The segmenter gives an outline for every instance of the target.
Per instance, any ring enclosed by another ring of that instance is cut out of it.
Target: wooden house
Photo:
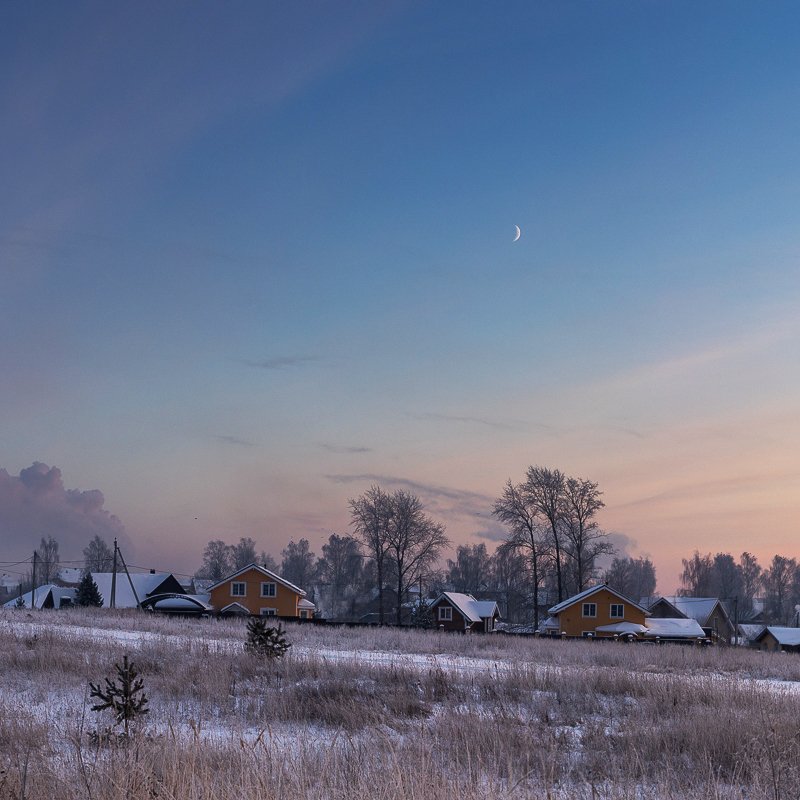
[[[305,591],[270,570],[256,564],[250,564],[211,586],[209,590],[209,603],[220,614],[247,614],[255,616],[275,616],[283,618],[310,619],[314,612],[314,604],[307,600]]]
[[[800,652],[800,628],[785,627],[777,626],[766,626],[754,639],[753,644],[760,649],[766,651],[781,652]]]
[[[485,633],[494,631],[496,622],[499,617],[499,606],[494,600],[476,600],[472,595],[453,592],[444,592],[431,603],[430,607],[435,627],[449,631],[469,632],[480,632]]]
[[[601,638],[645,635],[647,629],[645,623],[648,613],[646,609],[604,584],[587,589],[550,608],[548,621],[544,622],[543,631],[552,635],[571,637],[596,637]]]
[[[695,619],[703,629],[706,636],[717,642],[732,643],[736,635],[736,629],[722,602],[717,598],[671,596],[661,597],[651,604],[648,610],[653,617]]]

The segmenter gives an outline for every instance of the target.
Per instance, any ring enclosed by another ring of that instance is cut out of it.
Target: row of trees
[[[584,589],[596,575],[598,556],[613,553],[614,549],[608,537],[595,520],[597,512],[604,507],[598,484],[586,479],[567,476],[559,470],[538,466],[530,466],[522,482],[515,483],[509,479],[501,495],[494,503],[493,514],[508,529],[508,537],[500,547],[523,554],[529,573],[529,583],[531,588],[534,625],[538,628],[540,597],[543,591],[549,598],[554,592],[556,603]]]
[[[678,593],[687,596],[718,597],[734,608],[740,620],[757,610],[762,612],[765,620],[773,624],[784,625],[799,624],[798,613],[800,609],[800,565],[796,559],[776,554],[766,567],[762,567],[755,556],[748,552],[743,552],[737,561],[731,553],[704,554],[695,551],[691,558],[682,560],[681,588]]]

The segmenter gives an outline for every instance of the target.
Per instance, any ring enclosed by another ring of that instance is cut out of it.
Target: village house
[[[209,588],[209,601],[214,610],[223,615],[273,616],[284,618],[312,619],[315,609],[314,604],[306,598],[306,592],[270,570],[253,563],[226,577]]]
[[[447,631],[470,632],[480,632],[484,633],[493,632],[499,616],[499,606],[494,600],[476,600],[472,595],[445,591],[430,604],[434,626]]]
[[[659,598],[649,606],[648,610],[653,617],[668,618],[683,618],[696,620],[703,629],[704,633],[714,641],[729,644],[734,641],[736,634],[736,629],[722,602],[718,598],[708,597],[693,597],[672,596]]]
[[[779,652],[800,652],[800,628],[776,626],[767,626],[753,639],[753,645],[764,651]]]
[[[587,589],[561,602],[549,609],[549,616],[542,627],[543,632],[555,635],[570,637],[590,637],[607,638],[644,635],[647,629],[645,623],[648,614],[647,610],[603,583]]]

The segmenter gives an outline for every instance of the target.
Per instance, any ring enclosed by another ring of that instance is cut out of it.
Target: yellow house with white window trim
[[[612,637],[632,633],[637,634],[645,632],[645,620],[649,613],[646,609],[604,584],[587,589],[549,609],[549,617],[544,626],[545,631],[552,634],[570,637]]]
[[[274,616],[286,618],[311,619],[315,609],[314,604],[307,600],[305,591],[270,570],[256,564],[250,564],[210,587],[210,603],[217,612],[247,614],[255,616]]]

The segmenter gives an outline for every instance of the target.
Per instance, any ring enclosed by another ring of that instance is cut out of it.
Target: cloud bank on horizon
[[[21,470],[18,476],[10,475],[6,469],[0,469],[0,537],[3,543],[3,560],[29,557],[42,538],[53,537],[59,544],[61,561],[82,560],[82,550],[94,536],[99,536],[110,545],[116,537],[122,548],[130,545],[123,523],[114,515],[104,508],[104,495],[99,489],[83,490],[65,488],[60,468],[35,461],[31,466]],[[128,552],[129,559],[134,552]]]

